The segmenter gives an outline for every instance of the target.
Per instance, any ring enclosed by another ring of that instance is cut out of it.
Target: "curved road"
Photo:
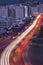
[[[34,20],[32,25],[25,31],[18,37],[16,38],[17,39],[12,42],[12,44],[11,42],[9,46],[7,46],[7,49],[6,47],[1,56],[0,62],[0,65],[10,65],[9,61],[9,57],[11,52],[17,44],[19,44],[22,40],[26,37],[26,39],[26,40],[30,40],[34,34],[37,29],[39,28],[41,21],[41,20],[43,17],[41,14],[37,16],[36,20]],[[26,41],[25,40],[26,43],[24,44],[25,43],[21,43],[21,45],[19,49],[21,49],[20,55],[27,43],[28,42]],[[29,37],[27,37],[25,36],[29,35],[27,36]],[[20,52],[18,51],[17,49],[18,53]],[[24,46],[23,47],[23,45],[24,45]]]

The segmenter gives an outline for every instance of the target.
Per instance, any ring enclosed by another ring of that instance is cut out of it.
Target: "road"
[[[4,47],[5,49],[7,45],[8,47],[9,43],[10,43],[14,40],[21,34],[33,23],[33,19],[36,19],[34,18],[31,20],[28,19],[28,23],[26,22],[23,27],[23,24],[21,27],[21,24],[19,29],[18,30],[18,34],[17,32],[14,34],[10,34],[9,32],[9,35],[7,37],[0,41],[0,55],[1,55],[2,51],[3,53]],[[25,21],[26,21],[26,20],[25,19]],[[31,23],[31,21],[32,21],[32,22]],[[18,27],[17,26],[17,28],[18,28]],[[20,30],[20,28],[21,28],[21,29]],[[17,31],[17,30],[16,29],[16,31]],[[0,57],[1,57],[1,56],[0,56]]]
[[[7,48],[6,47],[1,56],[1,59],[0,59],[0,65],[11,65],[9,64],[9,56],[10,56],[11,51],[13,50],[15,46],[21,42],[21,46],[17,49],[17,52],[18,52],[18,56],[21,55],[22,52],[26,45],[26,46],[30,39],[32,38],[32,37],[36,31],[39,27],[40,26],[41,20],[43,17],[41,14],[37,16],[37,18],[33,21],[33,24],[25,31],[21,35],[16,38],[16,40],[14,40],[12,43],[11,42],[9,46],[7,46]],[[22,41],[25,38],[25,40],[24,41]],[[26,38],[25,37],[26,37]],[[21,41],[22,41],[22,42]]]

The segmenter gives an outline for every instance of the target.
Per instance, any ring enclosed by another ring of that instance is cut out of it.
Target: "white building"
[[[0,6],[0,16],[8,17],[8,7],[6,6]]]
[[[21,5],[6,5],[0,6],[0,16],[9,17],[13,17],[17,19],[23,19],[23,18],[28,16],[27,10],[28,12],[28,6],[24,5],[26,6],[19,4]]]
[[[18,6],[14,5],[11,5],[7,6],[0,6],[0,16],[9,17],[10,16],[11,17],[15,17],[13,18],[19,19],[24,17],[24,7],[22,5]]]
[[[16,6],[16,19],[23,19],[24,17],[24,7],[22,6]]]
[[[40,4],[39,8],[39,12],[42,13],[43,13],[43,4]]]
[[[10,5],[9,7],[10,15],[11,17],[15,17],[17,19],[23,19],[23,18],[28,16],[28,6],[24,5],[26,6],[19,4],[21,5]]]
[[[31,15],[35,15],[35,17],[38,13],[38,7],[34,6],[36,7],[31,7]]]
[[[30,14],[35,16],[40,13],[43,13],[43,4],[39,4],[41,5],[31,6],[30,7],[30,12],[31,10]]]

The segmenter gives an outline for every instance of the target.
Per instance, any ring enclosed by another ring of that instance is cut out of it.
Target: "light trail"
[[[26,35],[30,33],[33,28],[34,28],[38,21],[39,18],[40,20],[41,15],[38,15],[36,19],[31,26],[18,37],[17,38],[17,39],[12,42],[8,47],[7,45],[7,49],[6,47],[1,56],[0,62],[0,65],[10,65],[9,62],[9,57],[11,52],[17,44],[19,44],[22,40],[23,39],[24,39]]]

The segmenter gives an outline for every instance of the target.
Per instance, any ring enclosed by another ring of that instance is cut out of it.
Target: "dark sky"
[[[12,3],[20,3],[31,2],[35,1],[39,2],[43,2],[43,0],[0,0],[0,4],[9,3],[7,4]]]

